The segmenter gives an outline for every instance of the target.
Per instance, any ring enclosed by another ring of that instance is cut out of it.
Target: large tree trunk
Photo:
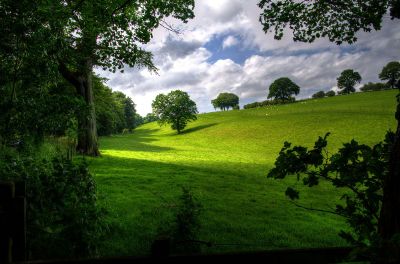
[[[78,139],[77,152],[93,156],[99,156],[100,154],[98,147],[98,143],[96,121],[96,117],[93,97],[92,80],[92,71],[93,67],[90,59],[86,59],[82,68],[83,69],[81,72],[73,73],[68,70],[65,65],[61,63],[59,68],[61,73],[67,81],[71,83],[75,87],[77,92],[83,97],[88,107],[88,111],[89,111],[87,115],[78,119]]]

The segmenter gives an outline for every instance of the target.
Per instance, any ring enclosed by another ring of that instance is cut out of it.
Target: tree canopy
[[[286,101],[290,100],[293,94],[297,95],[300,91],[300,87],[296,84],[286,77],[283,77],[276,80],[270,85],[269,90],[268,98],[274,98],[279,100]]]
[[[389,62],[382,70],[379,74],[379,78],[382,80],[387,80],[387,84],[393,89],[397,87],[398,88],[400,88],[400,62],[396,61],[391,61],[393,62]]]
[[[219,108],[222,110],[229,110],[230,107],[233,108],[238,105],[239,105],[239,97],[236,95],[232,93],[220,93],[217,97],[217,98],[212,100],[211,102],[214,108]]]
[[[337,79],[337,84],[338,88],[342,90],[341,93],[346,94],[348,94],[355,91],[354,85],[357,83],[360,83],[362,78],[361,77],[359,73],[351,69],[345,69]]]
[[[362,1],[356,0],[334,1],[307,1],[285,0],[261,0],[258,5],[263,10],[259,18],[265,33],[273,31],[275,39],[282,39],[286,27],[290,28],[293,33],[293,38],[295,41],[312,42],[316,39],[326,37],[332,42],[339,44],[346,42],[351,44],[357,41],[356,33],[361,30],[368,32],[372,30],[380,30],[383,16],[390,10],[390,17],[395,18],[400,18],[400,2],[397,0],[366,0]]]
[[[166,95],[162,94],[157,95],[155,99],[152,103],[153,114],[157,116],[160,125],[167,124],[171,124],[171,128],[174,130],[177,130],[178,134],[186,127],[187,123],[193,120],[197,119],[196,115],[198,112],[195,102],[190,99],[189,95],[185,92],[178,90],[174,90]]]
[[[95,156],[99,154],[97,143],[96,124],[96,114],[93,100],[92,77],[93,68],[97,66],[111,71],[122,70],[125,64],[131,67],[144,67],[152,71],[157,71],[152,61],[152,53],[143,49],[143,45],[151,40],[153,30],[159,26],[168,27],[163,18],[171,16],[184,22],[193,17],[194,0],[139,1],[112,0],[86,1],[77,0],[65,1],[43,1],[35,2],[24,0],[19,1],[3,0],[0,9],[0,14],[2,18],[1,41],[0,48],[3,68],[18,69],[18,74],[28,74],[33,71],[28,67],[38,62],[42,63],[41,69],[53,73],[40,76],[52,76],[57,75],[57,70],[77,91],[87,104],[88,113],[87,118],[78,119],[79,132],[78,139],[78,148],[81,152]],[[18,75],[9,70],[6,76],[10,79]],[[23,61],[26,67],[14,67]],[[34,74],[29,75],[34,78]]]

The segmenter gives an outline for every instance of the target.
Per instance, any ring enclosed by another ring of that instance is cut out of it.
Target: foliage
[[[27,235],[29,259],[62,258],[93,256],[97,255],[97,246],[99,245],[101,236],[106,235],[105,226],[102,221],[103,213],[97,205],[96,186],[93,178],[89,171],[85,161],[77,162],[56,157],[51,160],[44,159],[40,160],[23,155],[11,155],[12,151],[6,149],[1,152],[0,177],[2,181],[8,180],[25,181],[27,186]]]
[[[327,94],[324,94],[328,97],[331,97],[336,95],[335,91],[331,90],[325,93]]]
[[[351,69],[345,69],[337,79],[337,82],[338,88],[342,90],[341,93],[346,94],[348,94],[355,91],[354,85],[361,82],[361,77],[359,73]]]
[[[155,114],[151,113],[148,113],[144,118],[144,123],[148,123],[150,122],[157,121],[158,119],[158,118]]]
[[[267,100],[260,102],[256,102],[247,104],[242,108],[247,109],[261,107],[276,105],[287,104],[287,103],[291,103],[295,102],[295,98],[293,97],[288,98],[290,99],[283,100],[277,99],[271,100]]]
[[[324,91],[320,91],[312,95],[312,98],[324,98],[326,95]]]
[[[290,100],[290,99],[293,94],[297,95],[300,91],[300,87],[296,84],[286,77],[283,77],[276,80],[270,85],[269,90],[268,98],[274,98],[279,100],[286,101]]]
[[[382,83],[374,83],[370,82],[364,85],[359,89],[364,92],[367,91],[375,91],[388,89],[391,87],[386,84]]]
[[[73,90],[70,89],[69,85],[64,82],[60,82],[52,85],[45,86],[39,89],[35,86],[28,85],[24,87],[19,87],[14,90],[15,94],[12,99],[9,96],[0,97],[0,136],[1,140],[0,144],[7,145],[17,141],[25,141],[29,138],[34,138],[36,142],[41,141],[45,135],[58,136],[64,136],[67,130],[74,127],[77,117],[85,118],[87,111],[84,101],[76,97]],[[0,86],[0,94],[9,95],[11,92],[9,85]]]
[[[275,39],[281,40],[283,36],[285,28],[289,27],[293,33],[293,38],[295,41],[312,42],[317,39],[326,37],[332,42],[339,44],[346,42],[351,44],[357,41],[356,32],[361,31],[381,30],[382,18],[389,9],[391,18],[399,18],[399,0],[365,0],[361,2],[357,0],[335,1],[306,1],[284,0],[261,0],[258,5],[263,10],[260,16],[260,21],[263,27],[265,33],[273,30]]]
[[[234,110],[240,110],[240,106],[238,104],[234,106],[233,109]]]
[[[388,172],[390,151],[394,141],[394,133],[389,131],[386,135],[385,140],[371,147],[367,145],[361,144],[354,140],[344,144],[335,154],[329,155],[327,149],[327,138],[330,133],[318,139],[311,150],[302,146],[291,146],[291,143],[285,142],[275,162],[275,167],[268,172],[268,176],[277,179],[283,179],[290,175],[296,175],[298,181],[302,180],[303,184],[312,187],[318,185],[321,180],[331,182],[334,187],[339,188],[344,188],[348,190],[341,198],[344,203],[337,204],[334,213],[344,217],[348,223],[352,228],[353,232],[348,232],[342,231],[340,235],[351,243],[361,246],[367,247],[378,243],[378,223],[380,216],[380,208],[382,201],[382,191],[384,178]],[[292,187],[288,187],[285,193],[292,200],[299,199],[299,192]],[[307,208],[311,210],[319,210],[321,209]]]
[[[393,62],[389,62],[382,70],[379,74],[379,78],[382,80],[387,80],[387,84],[393,89],[395,88],[399,88],[400,90],[400,62],[396,61],[391,61]]]
[[[229,107],[235,108],[234,107],[239,104],[239,97],[236,95],[232,93],[220,93],[217,97],[216,99],[211,100],[211,102],[214,108],[219,108],[222,110],[229,110]]]
[[[187,123],[193,120],[197,120],[196,114],[198,113],[197,108],[195,102],[190,99],[187,93],[179,90],[175,90],[166,95],[162,94],[157,95],[152,103],[153,113],[157,116],[159,125],[170,123],[173,130],[177,130],[178,134],[186,127]]]
[[[120,92],[116,91],[114,92],[104,84],[105,80],[95,75],[93,79],[94,104],[96,109],[97,131],[98,135],[102,136],[120,133],[125,129],[131,130],[136,127],[135,120],[137,114],[134,103],[131,98]]]

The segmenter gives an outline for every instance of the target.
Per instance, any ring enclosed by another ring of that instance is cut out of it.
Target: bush
[[[244,107],[242,108],[247,109],[254,108],[266,106],[277,105],[291,103],[295,102],[295,98],[294,97],[290,97],[290,98],[285,100],[277,99],[271,100],[267,100],[260,102],[256,102],[244,105]]]
[[[384,83],[374,83],[370,82],[366,84],[364,84],[364,86],[359,89],[364,92],[367,91],[376,91],[381,90],[390,89],[390,86],[388,84]]]
[[[326,95],[324,91],[320,91],[312,95],[312,98],[324,98]]]
[[[336,95],[335,91],[331,91],[333,90],[327,92],[324,94],[328,97],[332,97]]]
[[[96,187],[94,179],[89,172],[85,161],[75,162],[62,158],[55,158],[51,160],[36,160],[32,158],[0,153],[1,157],[0,166],[0,180],[25,181],[27,186],[26,196],[27,200],[27,246],[29,259],[64,258],[92,256],[97,255],[97,249],[103,229],[102,218],[103,213],[96,204]]]
[[[240,106],[239,105],[235,105],[233,108],[233,110],[240,110]]]

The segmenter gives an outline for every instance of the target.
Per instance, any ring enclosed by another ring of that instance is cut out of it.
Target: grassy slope
[[[177,135],[168,127],[160,127],[155,123],[146,124],[137,129],[133,134],[101,138],[102,157],[90,161],[97,180],[100,200],[110,212],[108,218],[113,225],[112,234],[105,244],[102,255],[140,255],[147,254],[151,243],[160,228],[171,222],[172,209],[181,191],[181,186],[190,186],[203,205],[201,239],[217,243],[242,244],[238,246],[216,246],[206,251],[250,250],[283,247],[309,247],[345,245],[337,234],[345,225],[342,219],[331,215],[303,210],[292,205],[284,195],[284,191],[289,184],[294,184],[294,180],[279,181],[265,178],[285,140],[298,144],[311,146],[318,136],[330,130],[329,144],[333,150],[353,138],[367,144],[374,144],[382,139],[386,130],[394,127],[395,91],[383,91],[357,94],[307,101],[289,105],[236,111],[208,113],[200,115],[197,121],[189,124],[183,134]],[[312,189],[305,189],[300,193],[303,204],[327,209],[334,206],[339,194],[328,185],[324,184]]]

